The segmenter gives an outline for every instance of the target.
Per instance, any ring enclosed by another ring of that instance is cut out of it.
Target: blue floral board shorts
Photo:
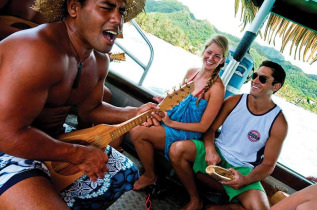
[[[59,193],[70,208],[75,209],[97,209],[107,205],[121,196],[123,193],[132,189],[133,185],[139,178],[139,173],[134,163],[129,159],[116,150],[109,146],[107,146],[105,152],[109,158],[107,165],[109,171],[103,179],[99,179],[95,182],[90,181],[88,176],[84,175],[77,180],[71,185]],[[34,160],[29,160],[12,156],[4,153],[0,153],[0,195],[16,183],[25,179],[36,176],[43,176],[49,178],[50,173],[47,168],[42,162]]]

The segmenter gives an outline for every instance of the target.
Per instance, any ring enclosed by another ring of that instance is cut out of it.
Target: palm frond
[[[310,64],[314,63],[317,59],[317,33],[311,30],[292,22],[272,13],[271,12],[265,25],[265,29],[264,36],[262,38],[270,44],[272,41],[275,46],[275,41],[278,36],[282,41],[280,52],[283,52],[288,44],[290,44],[289,53],[291,55],[293,54],[295,60],[297,56],[297,58],[305,62],[310,62]],[[243,22],[242,27],[242,32],[248,24],[251,23],[255,16],[258,10],[258,8],[253,4],[252,0],[235,0],[235,15],[237,15],[239,11],[239,6],[242,5],[240,10],[241,14],[240,18]],[[305,58],[308,56],[306,60]]]

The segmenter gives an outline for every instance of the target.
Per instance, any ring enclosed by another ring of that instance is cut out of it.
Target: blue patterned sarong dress
[[[191,94],[178,104],[171,109],[166,112],[171,120],[180,122],[185,123],[196,123],[200,122],[203,114],[209,102],[202,98],[199,102],[198,106],[196,106],[196,102],[198,97]],[[171,145],[175,142],[180,140],[195,139],[200,139],[202,135],[202,132],[197,132],[181,130],[174,129],[162,124],[165,130],[166,137],[165,140],[165,148],[164,150],[165,156],[169,161],[169,150]],[[196,94],[199,96],[200,93]]]
[[[90,181],[89,177],[84,175],[77,180],[71,185],[59,193],[60,195],[71,209],[79,210],[80,209],[99,209],[107,205],[121,196],[123,193],[132,189],[133,185],[139,178],[139,173],[134,163],[129,159],[116,150],[109,146],[107,146],[105,152],[109,158],[107,165],[109,171],[103,179],[99,179],[95,182]],[[46,166],[42,162],[34,160],[29,160],[16,157],[0,152],[0,195],[12,186],[20,181],[21,181],[30,177],[39,176],[43,176],[49,178],[49,172]],[[73,129],[67,126],[65,126],[66,132],[68,132]]]

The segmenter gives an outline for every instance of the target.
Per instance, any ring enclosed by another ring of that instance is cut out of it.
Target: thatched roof
[[[312,63],[317,60],[317,25],[315,21],[317,17],[317,1],[313,0],[302,1],[296,0],[276,0],[271,13],[268,18],[264,26],[265,30],[263,35],[261,34],[262,38],[270,43],[273,42],[274,46],[277,37],[282,40],[282,45],[280,51],[282,52],[286,49],[286,45],[290,43],[289,53],[294,56],[294,59],[298,59],[303,61]],[[243,30],[248,23],[251,23],[255,16],[263,0],[235,0],[235,14],[237,15],[240,10],[241,14],[241,18],[243,22]]]

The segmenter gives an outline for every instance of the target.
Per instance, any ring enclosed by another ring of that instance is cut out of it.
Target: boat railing
[[[134,27],[140,35],[142,39],[146,42],[147,46],[149,47],[150,53],[149,59],[146,64],[139,60],[135,54],[124,47],[123,44],[116,42],[115,43],[120,49],[124,51],[126,55],[127,55],[140,66],[143,70],[144,71],[138,83],[139,86],[142,86],[144,80],[152,64],[154,56],[154,52],[153,47],[151,43],[142,30],[138,24],[132,19],[130,22]]]

